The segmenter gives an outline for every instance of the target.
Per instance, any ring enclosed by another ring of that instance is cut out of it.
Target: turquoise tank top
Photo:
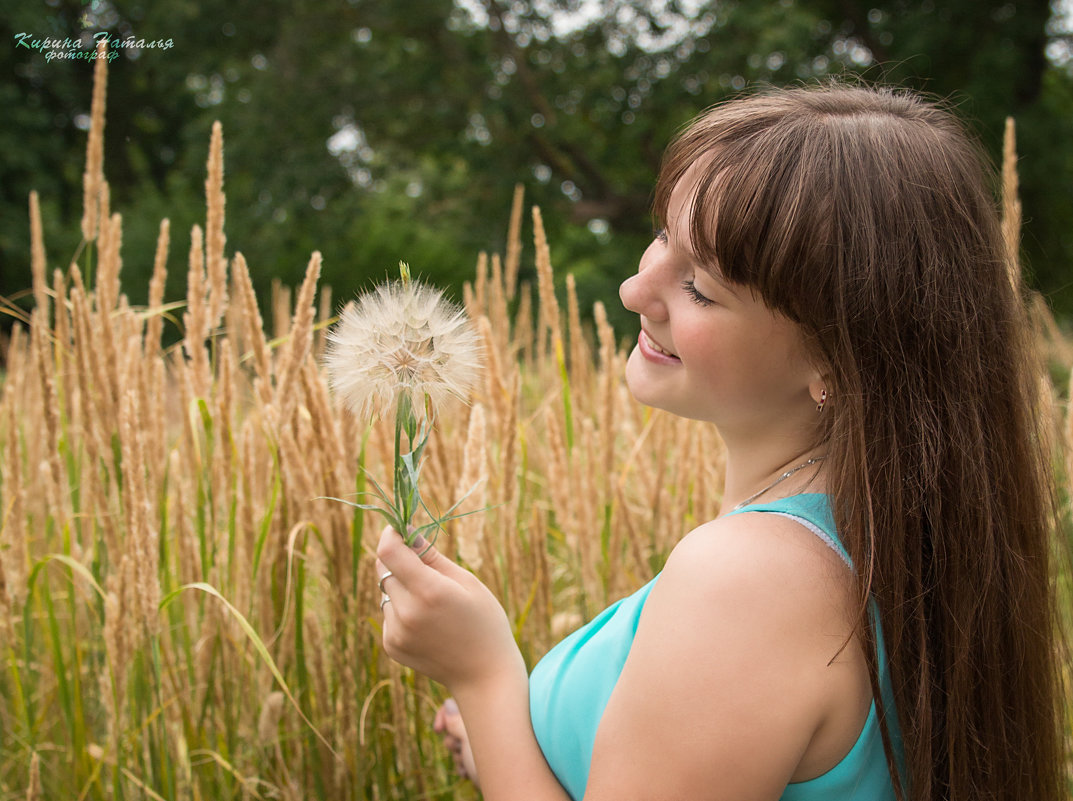
[[[596,733],[601,717],[630,651],[644,604],[659,575],[632,595],[617,602],[554,647],[535,667],[530,678],[530,709],[535,735],[549,765],[571,798],[578,801],[584,797]],[[873,701],[860,735],[848,754],[828,772],[808,781],[789,784],[781,797],[782,801],[893,801],[895,796],[884,752],[876,707]],[[831,546],[851,568],[850,556],[836,535],[832,513],[826,494],[809,493],[747,506],[735,512],[769,512],[793,518]],[[886,709],[895,709],[885,649],[880,630],[877,648],[881,691]],[[892,732],[896,754],[903,752],[896,725]]]

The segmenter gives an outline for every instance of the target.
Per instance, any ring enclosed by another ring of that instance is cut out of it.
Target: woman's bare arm
[[[851,660],[830,661],[852,629],[845,611],[852,598],[851,584],[840,559],[795,524],[770,515],[742,515],[705,525],[679,543],[647,602],[629,658],[599,726],[586,796],[587,801],[698,799],[777,799],[821,733],[839,749],[838,732],[829,734],[832,706],[853,706],[835,721],[851,735],[867,713],[867,682],[859,683],[860,665]],[[385,587],[393,601],[385,606],[384,642],[388,654],[444,684],[459,703],[486,801],[565,801],[568,797],[549,768],[535,739],[529,712],[528,676],[505,614],[493,595],[470,573],[432,550],[420,557],[389,530],[380,541],[379,559],[394,574]]]

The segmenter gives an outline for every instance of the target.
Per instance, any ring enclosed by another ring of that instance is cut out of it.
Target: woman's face
[[[638,272],[621,284],[620,296],[625,307],[640,315],[642,332],[626,366],[626,379],[631,392],[641,402],[685,417],[717,423],[726,435],[731,428],[745,433],[787,421],[787,414],[808,421],[807,411],[816,412],[809,385],[820,378],[808,360],[802,336],[796,324],[773,312],[747,288],[724,281],[716,269],[702,267],[693,253],[688,232],[693,194],[688,172],[671,196],[665,230],[660,232],[642,255]]]

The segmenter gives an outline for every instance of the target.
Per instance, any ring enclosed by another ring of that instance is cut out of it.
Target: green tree
[[[24,5],[0,18],[0,32],[11,42],[18,31],[88,36],[97,31],[175,41],[172,50],[125,51],[110,67],[106,165],[116,208],[125,212],[125,281],[135,303],[143,297],[159,217],[172,217],[171,292],[182,291],[187,231],[201,217],[205,154],[212,120],[221,119],[225,132],[228,251],[243,250],[262,290],[273,276],[294,284],[314,248],[325,252],[324,276],[342,298],[404,258],[430,279],[454,287],[470,276],[479,249],[502,249],[513,185],[524,183],[528,203],[542,206],[557,268],[576,273],[584,304],[613,298],[618,281],[632,269],[652,229],[648,206],[661,151],[675,130],[702,108],[759,82],[783,84],[840,74],[860,74],[952,97],[996,156],[1005,115],[1018,119],[1028,262],[1037,283],[1061,310],[1073,314],[1073,286],[1070,282],[1073,161],[1073,75],[1045,58],[1045,47],[1064,36],[1047,2],[797,0],[772,3],[654,3],[635,0],[409,0],[405,3],[219,0],[151,4],[142,0],[54,0]],[[46,62],[42,53],[11,47],[0,50],[8,80],[0,88],[11,112],[0,132],[0,294],[12,294],[28,284],[26,195],[35,185],[43,196],[50,265],[63,267],[76,250],[84,135],[78,127],[89,107],[90,69],[86,63]]]

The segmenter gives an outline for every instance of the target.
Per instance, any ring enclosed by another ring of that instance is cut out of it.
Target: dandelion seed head
[[[444,299],[441,291],[416,281],[395,281],[379,285],[344,308],[339,321],[329,334],[325,360],[332,388],[360,418],[393,410],[399,399],[405,395],[418,418],[424,413],[426,397],[433,412],[451,397],[465,399],[477,380],[480,366],[479,338],[461,308]]]

